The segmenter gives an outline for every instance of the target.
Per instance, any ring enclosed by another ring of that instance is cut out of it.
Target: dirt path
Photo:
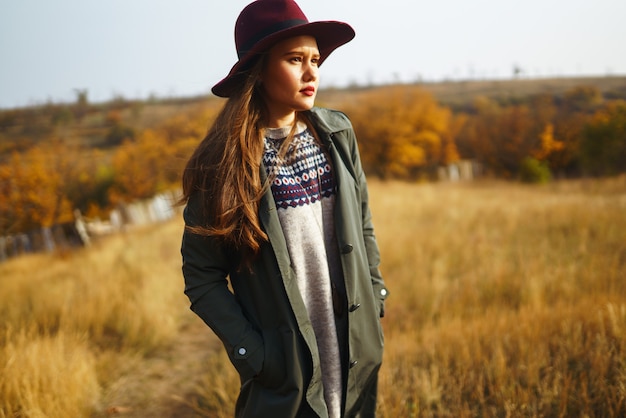
[[[92,418],[100,418],[116,416],[124,418],[187,418],[204,416],[193,408],[193,394],[203,367],[209,357],[222,349],[221,343],[200,319],[195,318],[181,332],[180,337],[175,344],[148,357],[140,360],[109,389],[101,412]]]

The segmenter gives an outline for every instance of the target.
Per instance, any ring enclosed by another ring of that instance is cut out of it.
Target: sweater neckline
[[[293,126],[284,126],[286,127],[270,128],[264,128],[264,136],[267,138],[276,140],[278,139],[282,139],[286,138],[289,134]],[[303,132],[308,128],[305,123],[301,121],[297,121],[295,135],[301,134]]]

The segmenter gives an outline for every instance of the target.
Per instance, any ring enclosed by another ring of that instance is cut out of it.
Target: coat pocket
[[[304,354],[298,340],[297,335],[291,328],[285,327],[265,330],[262,333],[264,340],[264,363],[261,371],[257,377],[257,382],[266,388],[277,389],[287,389],[291,390],[296,389],[302,390],[304,383],[304,376],[303,369],[305,361]]]
[[[302,350],[297,332],[288,327],[262,330],[261,334],[264,340],[264,363],[262,369],[254,379],[244,382],[236,407],[236,417],[292,417],[299,416],[298,411],[301,406],[305,391],[305,375],[310,379],[310,371],[307,365],[306,357]]]
[[[257,381],[263,386],[270,388],[275,388],[281,385],[286,378],[285,349],[282,334],[291,330],[271,329],[267,329],[262,331],[264,343],[264,359],[261,371],[257,377]]]

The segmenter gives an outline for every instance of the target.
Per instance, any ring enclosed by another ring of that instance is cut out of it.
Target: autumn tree
[[[114,151],[111,158],[112,183],[108,191],[108,201],[113,205],[138,199],[146,199],[163,190],[179,187],[182,171],[186,162],[197,145],[206,134],[208,127],[221,107],[222,102],[212,102],[208,104],[204,103],[194,107],[189,111],[176,114],[164,120],[153,128],[144,130],[138,133],[132,141],[127,140]]]
[[[532,135],[534,139],[533,147],[529,156],[548,166],[551,172],[563,174],[571,165],[575,155],[577,131],[571,121],[564,117],[563,107],[558,105],[563,101],[551,94],[544,93],[531,97],[529,104],[533,126]]]
[[[16,203],[18,202],[19,194],[19,190],[15,183],[18,174],[17,170],[21,165],[19,160],[20,154],[14,151],[8,162],[0,165],[0,215],[0,235],[4,235],[9,233],[16,232],[19,221],[23,218]]]
[[[603,98],[602,94],[598,88],[594,86],[587,86],[583,85],[574,87],[566,91],[563,95],[563,105],[569,112],[576,111],[591,112],[598,108],[603,102]]]
[[[453,114],[450,121],[448,130],[442,135],[443,144],[439,160],[442,165],[448,165],[457,162],[462,159],[457,143],[458,136],[465,126],[468,120],[467,114]]]
[[[619,100],[611,102],[596,112],[590,122],[583,130],[581,146],[581,159],[585,172],[594,176],[613,175],[626,172],[626,101]]]
[[[495,175],[510,178],[515,176],[523,159],[530,155],[535,141],[533,133],[533,123],[531,113],[527,105],[515,105],[503,107],[494,101],[485,97],[477,97],[474,102],[468,121],[459,134],[458,140],[462,151],[466,157],[478,160],[490,171]]]
[[[562,151],[564,148],[564,143],[554,138],[554,127],[552,123],[547,123],[544,129],[539,136],[539,145],[530,153],[533,157],[540,161],[548,161],[551,156],[558,152]]]
[[[23,231],[39,227],[48,227],[58,223],[68,222],[73,219],[72,206],[67,196],[63,175],[70,163],[69,154],[64,151],[64,143],[56,141],[45,145],[35,146],[23,154],[13,153],[9,161],[0,170],[0,190],[2,194],[0,204],[4,218],[1,225],[3,233],[11,233]]]
[[[164,169],[170,155],[170,148],[164,138],[151,130],[144,130],[134,142],[127,141],[117,148],[112,158],[111,164],[114,171],[113,184],[110,190],[109,197],[112,204],[128,202],[138,199],[144,199],[152,197],[158,192],[164,190],[168,185]]]
[[[382,178],[400,178],[411,179],[426,175],[430,169],[442,162],[444,155],[443,151],[444,139],[448,133],[451,112],[446,108],[439,106],[430,94],[416,87],[397,86],[361,93],[355,102],[344,106],[352,121],[359,140],[362,161],[366,171]]]
[[[79,149],[74,150],[75,159],[72,159],[73,163],[64,174],[67,195],[74,208],[80,210],[81,213],[89,217],[94,216],[101,216],[112,206],[109,200],[109,191],[113,185],[114,181],[113,169],[111,168],[110,157],[108,153],[97,149]]]
[[[209,127],[215,119],[223,103],[222,101],[214,101],[216,102],[205,103],[193,107],[190,111],[176,115],[166,120],[154,129],[155,133],[163,138],[169,148],[170,153],[165,161],[163,166],[167,180],[171,183],[179,183],[183,169],[187,161],[199,143],[206,135]]]
[[[548,159],[553,172],[558,173],[563,176],[577,176],[582,174],[581,142],[583,138],[583,132],[597,108],[603,104],[603,98],[598,88],[587,86],[579,86],[568,90],[559,99],[559,104],[553,120],[554,132],[554,137],[564,144],[562,149],[553,152]]]
[[[119,145],[126,141],[134,139],[135,135],[135,130],[131,127],[123,123],[121,114],[119,110],[110,110],[105,117],[105,124],[108,128],[105,138],[105,145],[109,147],[114,147]]]

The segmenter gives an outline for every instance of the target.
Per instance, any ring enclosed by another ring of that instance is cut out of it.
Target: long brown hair
[[[193,195],[198,194],[204,224],[186,226],[189,231],[202,235],[217,237],[231,248],[251,254],[257,253],[262,242],[267,240],[267,236],[261,227],[258,215],[259,201],[265,189],[260,177],[260,167],[263,151],[262,125],[266,119],[266,108],[257,83],[265,61],[263,55],[242,79],[240,86],[229,98],[206,135],[188,161],[182,176],[183,195],[180,203],[186,203]]]

